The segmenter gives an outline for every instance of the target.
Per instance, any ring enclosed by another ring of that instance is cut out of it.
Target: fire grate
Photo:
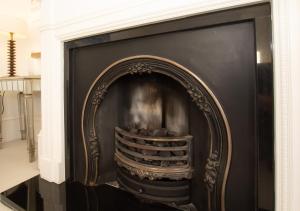
[[[140,129],[133,129],[129,131],[124,130],[116,126],[115,131],[115,159],[118,165],[125,168],[133,175],[140,177],[141,179],[146,178],[150,180],[169,179],[174,180],[191,179],[193,170],[192,167],[191,142],[193,137],[191,135],[181,136],[176,136],[176,134],[165,129],[150,130]]]

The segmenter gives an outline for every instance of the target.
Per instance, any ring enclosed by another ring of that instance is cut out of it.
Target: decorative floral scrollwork
[[[140,62],[135,63],[131,64],[128,68],[129,73],[132,74],[141,74],[146,73],[151,74],[153,69],[154,68],[150,65],[146,63]]]
[[[92,104],[95,105],[99,105],[102,101],[104,98],[104,96],[107,91],[107,86],[104,84],[101,85],[96,89],[92,100]]]
[[[209,158],[207,159],[207,163],[205,167],[205,174],[204,181],[207,185],[207,187],[209,191],[213,191],[216,181],[218,173],[218,168],[220,164],[218,160],[218,153],[216,150],[215,152],[211,154]]]
[[[146,178],[150,180],[152,180],[166,178],[166,174],[162,172],[158,172],[150,171],[145,168],[136,168],[124,163],[123,161],[122,163],[119,157],[118,159],[116,155],[115,158],[116,163],[117,161],[118,166],[120,166],[128,170],[128,173],[129,171],[131,175],[135,175],[139,177],[140,179],[144,179]],[[182,175],[180,175],[174,174],[170,179],[178,180],[182,179]],[[192,178],[192,173],[188,171],[187,171],[184,176],[186,178]]]
[[[91,159],[94,160],[100,156],[100,149],[98,141],[98,138],[93,131],[90,131],[90,137],[88,141],[89,141],[89,146]]]
[[[150,180],[152,180],[164,178],[165,175],[163,173],[147,171],[148,170],[137,168],[132,167],[128,165],[127,165],[115,158],[116,162],[117,160],[118,165],[123,167],[128,170],[128,171],[131,175],[135,175],[139,177],[140,179],[144,179],[146,178]],[[174,177],[176,177],[175,175]]]
[[[186,87],[187,91],[191,97],[193,102],[195,102],[195,103],[201,111],[209,113],[210,112],[211,112],[210,104],[208,102],[206,98],[199,88],[195,88],[197,87],[190,85],[192,84],[188,84]]]
[[[159,173],[155,173],[147,171],[142,169],[134,168],[119,161],[120,160],[114,159],[117,161],[118,165],[123,167],[127,169],[130,174],[135,175],[136,175],[141,179],[148,178],[150,180],[155,180],[153,179],[158,178],[163,177],[163,175]]]

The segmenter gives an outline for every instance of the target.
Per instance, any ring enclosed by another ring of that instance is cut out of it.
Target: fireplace
[[[68,144],[67,150],[67,173],[71,180],[78,181],[88,186],[108,184],[126,191],[145,203],[160,203],[181,210],[231,211],[240,210],[273,210],[272,127],[272,72],[269,29],[270,13],[268,4],[259,5],[193,17],[162,23],[71,41],[65,45],[65,54],[67,74]],[[262,63],[257,63],[257,50],[260,54]],[[269,181],[271,185],[264,185]]]
[[[193,179],[203,179],[203,189],[207,189],[209,194],[220,192],[221,201],[225,199],[222,193],[230,165],[231,153],[231,136],[228,122],[219,102],[207,85],[199,78],[193,75],[191,71],[175,62],[165,58],[147,55],[139,55],[119,60],[111,65],[95,80],[86,96],[82,114],[82,134],[88,162],[85,182],[90,185],[95,185],[105,181],[106,177],[102,177],[98,161],[102,159],[101,144],[101,135],[107,131],[113,132],[115,141],[107,144],[107,149],[113,151],[107,157],[115,160],[111,163],[115,167],[109,176],[111,181],[114,177],[121,188],[125,189],[139,197],[146,200],[163,203],[183,209],[191,204],[190,187]],[[114,115],[110,115],[104,119],[111,118],[114,132],[108,129],[101,131],[101,122],[106,113],[101,113],[101,107],[110,93],[111,104],[123,105],[116,109]],[[193,163],[205,163],[203,175],[193,175],[194,169]],[[195,141],[201,142],[201,146],[196,146]],[[112,84],[116,84],[115,88],[109,89]],[[197,134],[193,130],[203,130]],[[216,186],[217,179],[221,182]],[[195,140],[191,133],[196,135]],[[224,168],[220,169],[221,164]]]

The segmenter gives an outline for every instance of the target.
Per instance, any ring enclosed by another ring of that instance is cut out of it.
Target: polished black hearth
[[[131,194],[122,190],[113,187],[109,185],[102,185],[95,187],[88,187],[76,182],[66,182],[59,185],[45,181],[37,176],[22,183],[2,193],[1,194],[1,202],[16,211],[142,211],[176,211],[177,209],[156,203],[148,204],[138,199]]]

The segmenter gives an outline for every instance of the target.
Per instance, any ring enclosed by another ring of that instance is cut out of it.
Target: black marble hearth
[[[139,210],[148,211],[176,211],[177,209],[160,204],[153,204],[145,203],[141,200],[138,199],[129,193],[106,184],[95,187],[91,187],[85,186],[77,182],[66,182],[59,185],[45,181],[38,176],[36,176],[2,193],[1,194],[1,202],[14,210],[21,211],[98,211],[141,211]]]

